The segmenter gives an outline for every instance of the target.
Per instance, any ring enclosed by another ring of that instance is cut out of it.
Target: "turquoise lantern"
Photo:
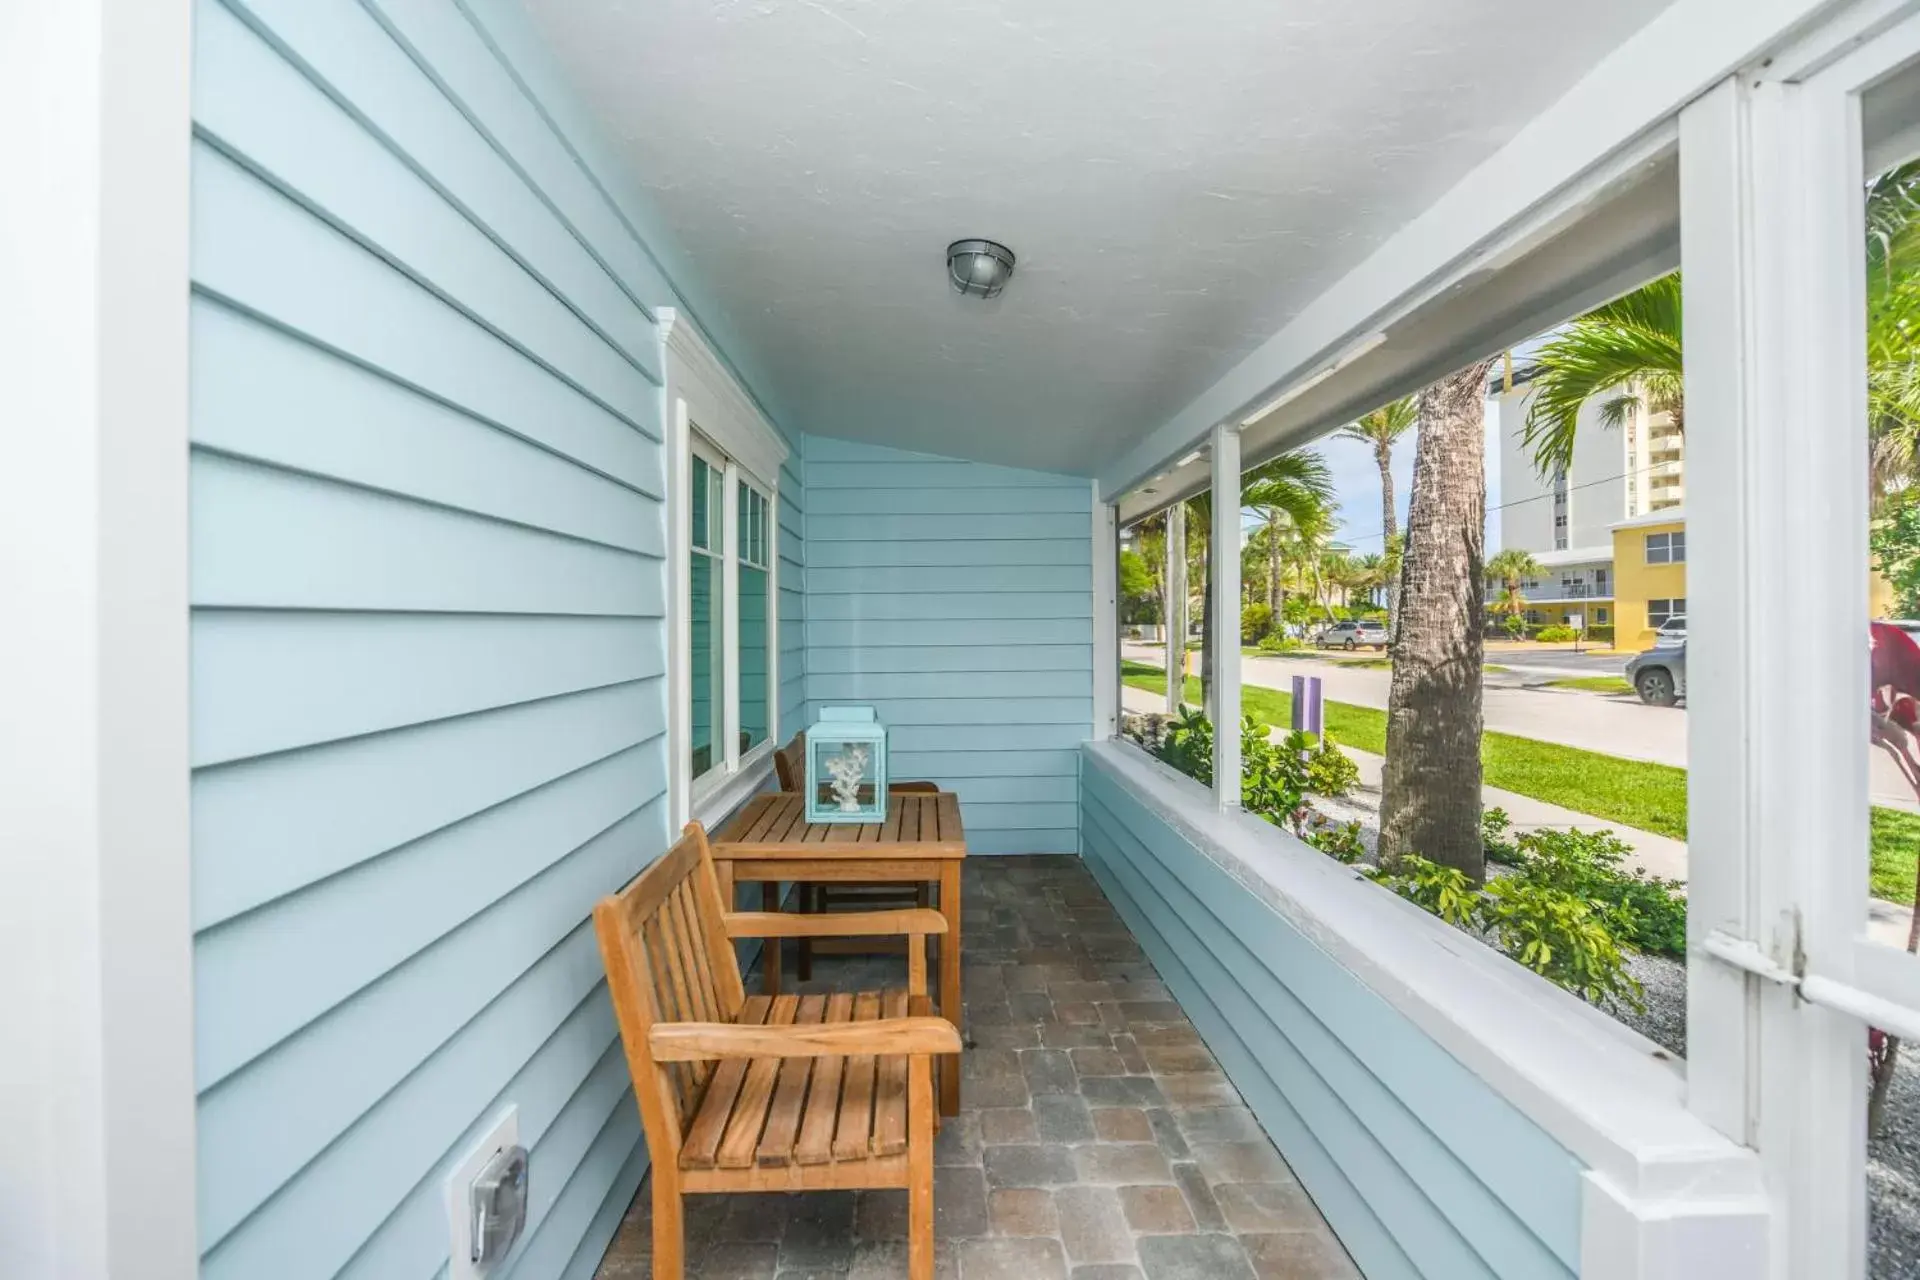
[[[888,796],[887,765],[887,733],[871,706],[822,707],[818,721],[808,730],[806,754],[806,820],[811,823],[877,823],[885,820]]]

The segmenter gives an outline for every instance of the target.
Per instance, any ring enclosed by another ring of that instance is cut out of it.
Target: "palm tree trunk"
[[[1278,539],[1278,511],[1274,508],[1268,508],[1266,524],[1268,569],[1268,596],[1267,603],[1274,623],[1279,623],[1283,601],[1280,583],[1280,559]]]
[[[1383,552],[1390,552],[1397,531],[1394,492],[1391,471],[1391,440],[1381,440],[1376,443],[1376,459],[1380,475],[1383,510]],[[1397,578],[1387,581],[1388,636],[1393,638],[1397,633],[1399,595]]]
[[[1401,619],[1390,687],[1379,850],[1388,862],[1410,852],[1463,871],[1477,884],[1484,878],[1484,850],[1480,831],[1483,637],[1480,624],[1485,510],[1483,383],[1491,362],[1485,360],[1435,383],[1420,394],[1416,477],[1402,566]]]

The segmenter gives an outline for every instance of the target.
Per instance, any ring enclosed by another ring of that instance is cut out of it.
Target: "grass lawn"
[[[1607,676],[1560,678],[1547,682],[1550,687],[1606,693],[1633,693],[1632,685],[1623,678]]]
[[[1482,736],[1484,783],[1648,832],[1685,840],[1687,819],[1685,770],[1490,731]],[[1920,815],[1877,807],[1872,810],[1871,891],[1874,896],[1902,904],[1913,902],[1920,841]],[[1324,705],[1325,730],[1339,743],[1374,754],[1385,753],[1386,712],[1329,700]],[[1291,694],[1248,684],[1243,687],[1243,710],[1258,722],[1285,727],[1291,723]],[[1158,693],[1166,691],[1164,673],[1146,664],[1125,661],[1122,676],[1128,685]],[[1200,680],[1188,677],[1184,697],[1195,704],[1201,700]]]

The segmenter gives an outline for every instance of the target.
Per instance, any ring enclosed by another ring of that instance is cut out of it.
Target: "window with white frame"
[[[778,732],[776,513],[778,470],[787,453],[784,442],[710,346],[689,324],[668,312],[662,319],[667,334],[672,591],[669,624],[670,725],[674,820],[717,821],[765,782]]]
[[[1648,625],[1656,629],[1666,625],[1671,621],[1684,619],[1686,612],[1686,598],[1673,598],[1671,599],[1650,599],[1648,603]]]
[[[1685,563],[1685,532],[1666,533],[1651,534],[1645,535],[1645,560],[1648,565]]]

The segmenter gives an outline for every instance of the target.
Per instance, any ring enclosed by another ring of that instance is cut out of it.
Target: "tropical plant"
[[[1869,539],[1876,569],[1893,588],[1898,615],[1908,617],[1920,615],[1920,495],[1907,491],[1892,496],[1870,528]]]
[[[1535,634],[1535,639],[1545,643],[1564,643],[1576,640],[1579,634],[1571,627],[1563,624],[1554,624],[1541,627]]]
[[[1505,548],[1493,556],[1486,564],[1484,574],[1486,579],[1501,582],[1502,590],[1498,604],[1510,617],[1525,613],[1527,603],[1523,591],[1523,584],[1544,574],[1544,568],[1530,552],[1519,548]]]
[[[1467,928],[1474,922],[1478,901],[1478,894],[1474,884],[1463,871],[1456,867],[1441,865],[1415,854],[1407,853],[1398,858],[1390,868],[1371,869],[1366,873],[1370,879],[1456,927]]]
[[[1393,445],[1418,422],[1415,401],[1411,395],[1391,402],[1340,428],[1337,435],[1366,444],[1372,453],[1379,473],[1382,503],[1382,530],[1385,543],[1391,548],[1398,535],[1393,477],[1391,470]],[[1383,579],[1388,591],[1389,633],[1397,622],[1398,588],[1398,564],[1396,555],[1390,567],[1391,575]]]
[[[1548,339],[1535,356],[1534,395],[1523,430],[1524,442],[1533,449],[1536,469],[1542,477],[1572,469],[1574,444],[1580,410],[1589,400],[1605,395],[1600,418],[1607,427],[1618,427],[1639,409],[1666,414],[1684,432],[1684,385],[1681,346],[1681,281],[1673,272],[1576,319]]]
[[[1243,476],[1242,504],[1256,512],[1263,519],[1267,559],[1267,603],[1277,616],[1283,612],[1284,590],[1282,570],[1288,540],[1298,542],[1302,537],[1323,538],[1330,532],[1333,489],[1331,476],[1322,457],[1312,451],[1298,451],[1277,457]]]
[[[1243,607],[1241,618],[1241,642],[1244,646],[1257,644],[1271,632],[1273,625],[1273,617],[1271,609],[1266,604],[1251,604]]]
[[[1305,762],[1304,789],[1311,793],[1330,798],[1337,798],[1348,794],[1359,781],[1358,766],[1330,740],[1316,740],[1312,735],[1296,730],[1285,739],[1282,747]]]
[[[1490,362],[1482,360],[1440,380],[1421,392],[1413,494],[1409,514],[1399,622],[1390,689],[1382,790],[1380,852],[1386,862],[1413,852],[1459,870],[1477,884],[1485,873],[1480,832],[1483,628],[1482,557],[1485,517],[1484,434],[1484,384]]]
[[[1278,456],[1242,474],[1240,506],[1262,512],[1271,532],[1283,518],[1296,526],[1331,527],[1332,478],[1322,457],[1311,451],[1296,451]],[[1202,548],[1202,571],[1192,579],[1203,584],[1202,632],[1209,642],[1214,635],[1212,576],[1217,558],[1209,550],[1213,495],[1209,491],[1187,501],[1187,522],[1190,546],[1196,543]],[[1210,642],[1203,652],[1202,671],[1203,701],[1210,702],[1212,675]]]
[[[1361,824],[1357,819],[1339,825],[1319,812],[1310,811],[1297,832],[1303,841],[1343,864],[1353,865],[1367,854]]]
[[[1479,923],[1496,947],[1513,959],[1593,1004],[1611,998],[1644,1012],[1643,988],[1626,970],[1620,942],[1589,900],[1553,886],[1518,877],[1496,879],[1479,901]]]
[[[1667,413],[1684,433],[1681,278],[1674,272],[1580,317],[1549,338],[1536,355],[1535,394],[1523,432],[1541,476],[1571,469],[1578,414],[1585,402],[1602,396],[1601,420],[1616,427],[1638,408]],[[1920,324],[1920,166],[1917,161],[1883,172],[1866,190],[1868,419],[1874,493],[1883,497],[1914,481],[1920,460],[1920,369],[1915,346]]]

